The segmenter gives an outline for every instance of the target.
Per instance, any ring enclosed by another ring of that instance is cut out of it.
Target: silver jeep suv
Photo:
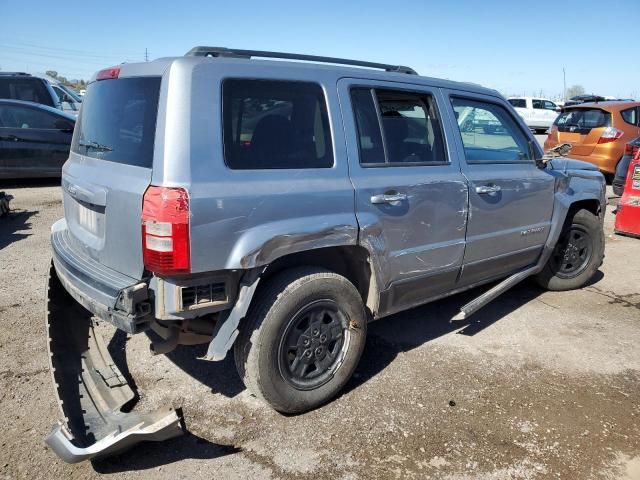
[[[556,290],[579,288],[593,276],[603,259],[604,178],[592,165],[563,158],[548,159],[510,104],[498,92],[474,85],[418,76],[408,67],[302,55],[197,47],[184,56],[137,64],[125,64],[98,72],[87,89],[62,181],[65,218],[53,224],[51,236],[53,259],[47,287],[47,324],[53,377],[64,418],[46,440],[58,455],[71,462],[113,453],[142,440],[160,440],[181,434],[179,412],[126,413],[135,395],[94,328],[102,320],[132,334],[147,331],[153,354],[164,354],[182,344],[208,343],[205,361],[219,361],[233,348],[237,370],[250,391],[280,412],[297,413],[312,409],[333,398],[351,377],[363,351],[367,322],[489,282],[497,284],[464,307],[453,320],[466,317],[521,280],[533,275],[541,286]]]

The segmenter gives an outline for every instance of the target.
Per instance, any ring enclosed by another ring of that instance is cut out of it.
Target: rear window
[[[526,108],[526,99],[508,99],[508,101],[513,107],[520,108]]]
[[[234,79],[227,79],[223,85],[223,119],[224,153],[227,166],[232,169],[280,169],[327,168],[333,166],[333,158],[329,124],[324,94],[320,85],[308,82]]]
[[[611,113],[598,109],[571,109],[560,114],[553,123],[558,127],[558,131],[587,134],[593,128],[597,128],[606,127],[611,125]]]
[[[151,168],[153,160],[153,150],[155,134],[160,84],[161,77],[140,77],[97,81],[90,84],[85,95],[71,151],[87,156],[118,163]]]
[[[37,78],[21,77],[11,77],[7,78],[0,78],[0,98],[35,102],[49,106],[54,107],[53,100],[49,91],[46,87],[43,80]]]

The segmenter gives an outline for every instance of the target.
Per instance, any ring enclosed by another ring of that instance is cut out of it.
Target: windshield
[[[160,77],[140,77],[138,78],[112,79],[93,82],[87,88],[72,147],[73,152],[107,161],[151,168],[152,164],[160,81]]]

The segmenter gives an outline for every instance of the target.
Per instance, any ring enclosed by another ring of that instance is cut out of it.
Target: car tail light
[[[601,144],[615,141],[623,136],[624,132],[620,130],[613,127],[606,127],[599,139],[597,143]]]
[[[120,71],[120,67],[112,67],[110,68],[104,69],[99,71],[96,75],[96,80],[114,79],[118,79]]]
[[[188,194],[185,189],[151,186],[144,193],[142,215],[142,233],[143,257],[145,268],[155,273],[163,275],[186,273],[190,272],[189,225],[189,218],[190,214]]]
[[[624,156],[630,156],[634,157],[637,153],[640,148],[639,146],[634,144],[635,143],[627,143],[625,146]]]

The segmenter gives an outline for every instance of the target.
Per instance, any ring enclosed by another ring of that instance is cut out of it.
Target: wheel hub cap
[[[317,388],[331,379],[341,364],[348,345],[348,319],[333,300],[319,300],[311,303],[303,308],[292,317],[285,330],[280,346],[278,355],[280,372],[283,378],[297,389],[308,390]]]

